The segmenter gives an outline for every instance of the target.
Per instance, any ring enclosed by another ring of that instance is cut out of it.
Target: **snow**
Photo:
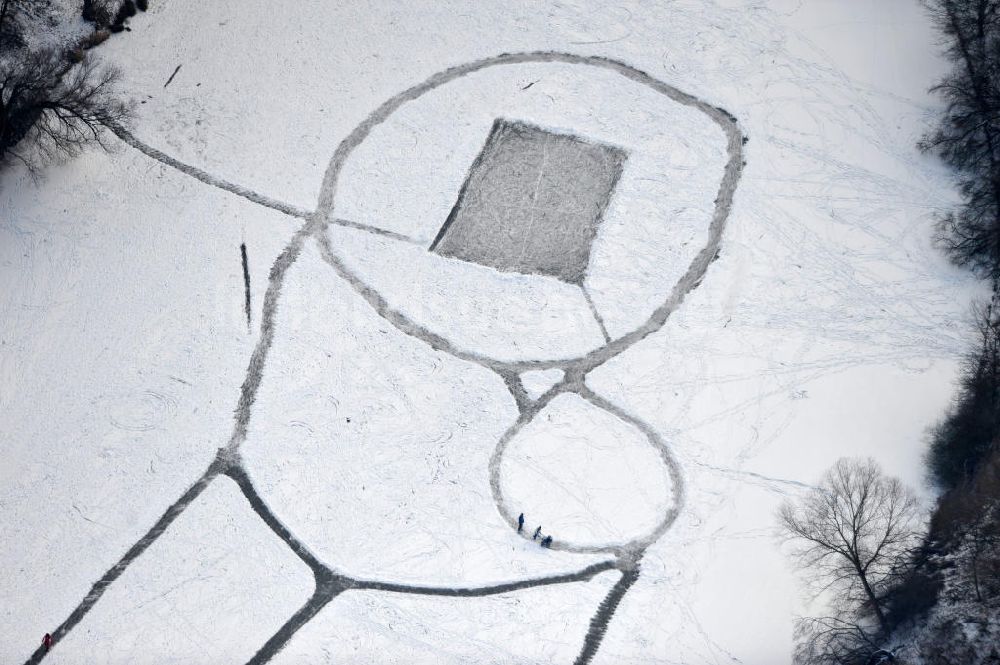
[[[499,517],[490,490],[488,464],[497,441],[518,416],[514,403],[502,381],[486,369],[451,358],[394,329],[354,295],[310,245],[296,263],[285,286],[276,326],[290,333],[280,336],[269,360],[243,452],[250,473],[263,496],[285,523],[331,567],[352,576],[440,586],[496,582],[576,570],[601,559],[546,551],[520,537]]]
[[[521,383],[529,397],[534,400],[537,399],[550,388],[564,378],[564,371],[556,368],[544,370],[532,370],[522,373],[520,376]]]
[[[313,581],[309,569],[257,518],[234,482],[225,477],[216,479],[157,543],[123,574],[97,606],[66,639],[54,648],[47,660],[56,663],[164,663],[243,663],[255,653],[257,645],[244,639],[245,634],[267,635],[275,630],[310,597]]]
[[[84,21],[80,15],[80,9],[75,3],[64,0],[51,0],[45,3],[23,3],[18,12],[18,22],[21,27],[21,33],[25,46],[31,49],[44,48],[64,49],[68,43],[74,43],[92,32],[92,26]],[[8,4],[8,12],[13,11],[13,6]]]
[[[237,393],[253,341],[244,318],[239,242],[247,238],[255,294],[261,294],[269,264],[293,226],[287,218],[197,184],[133,151],[119,150],[109,156],[94,152],[49,172],[37,186],[28,178],[5,177],[0,230],[0,446],[4,460],[0,467],[0,555],[5,573],[0,576],[0,654],[10,663],[27,657],[43,634],[63,620],[92,586],[202,472],[231,428],[232,395]]]
[[[271,662],[277,665],[290,665],[294,663],[322,663],[451,664],[490,662],[507,665],[537,663],[568,664],[574,662],[587,627],[586,617],[620,576],[617,572],[606,572],[587,582],[574,583],[480,598],[457,599],[413,596],[377,592],[364,594],[348,591],[338,597],[292,640],[283,652]]]
[[[447,68],[505,52],[551,50],[618,59],[735,114],[746,137],[745,166],[716,262],[662,328],[587,375],[585,387],[658,433],[679,465],[686,492],[676,523],[644,553],[638,580],[618,605],[593,663],[787,662],[793,617],[808,610],[773,531],[776,504],[802,490],[840,455],[871,455],[915,486],[921,482],[922,433],[949,403],[956,360],[967,342],[964,316],[978,289],[972,278],[947,265],[930,241],[934,214],[956,200],[949,175],[913,147],[933,108],[925,89],[942,69],[920,7],[908,0],[861,3],[773,0],[494,3],[414,2],[371,5],[305,0],[276,15],[271,2],[156,2],[98,51],[123,69],[126,89],[139,103],[134,135],[179,160],[293,206],[314,210],[328,163],[341,140],[387,99]],[[259,333],[271,265],[302,222],[207,185],[120,144],[109,156],[92,151],[33,180],[15,167],[0,176],[0,345],[0,661],[21,663],[205,469],[233,434],[233,413]],[[635,329],[664,298],[701,245],[724,158],[719,127],[611,73],[539,62],[480,71],[405,103],[350,155],[339,183],[333,216],[402,233],[419,243],[334,225],[327,230],[334,253],[392,306],[458,347],[503,360],[570,358],[605,343],[581,290],[548,277],[505,273],[424,252],[449,211],[493,120],[501,116],[588,135],[629,150],[626,171],[600,227],[585,284],[612,339]],[[276,303],[275,334],[240,455],[266,504],[322,562],[351,575],[429,585],[476,585],[579,570],[603,556],[542,550],[517,534],[494,505],[488,464],[499,440],[532,404],[518,405],[499,375],[403,333],[379,314],[324,262],[308,238]],[[182,626],[227,623],[213,661],[245,662],[308,597],[312,581],[221,476],[133,563],[48,657],[69,663],[195,660]],[[345,590],[299,631],[273,661],[451,661],[571,662],[615,572],[593,579],[473,599]],[[637,486],[617,496],[556,444],[569,429],[544,430],[533,451],[515,440],[507,455],[544,454],[546,477],[517,480],[528,519],[574,505],[563,532],[586,538],[608,521],[630,536],[663,494],[657,462],[644,469],[628,452],[607,469],[636,469]],[[593,429],[609,438],[570,436],[584,454],[605,441],[641,458],[649,452],[631,425],[599,417]],[[530,402],[563,377],[555,369],[520,374]],[[253,322],[244,319],[240,242],[249,249]],[[540,492],[564,476],[577,502]],[[596,508],[602,520],[586,521],[583,506]]]
[[[366,266],[362,278],[413,319],[465,349],[503,360],[564,358],[589,352],[600,338],[581,294],[554,280],[535,276],[516,279],[506,274],[442,258],[418,249],[429,246],[455,203],[465,176],[497,118],[513,119],[623,148],[628,161],[598,231],[585,284],[613,338],[638,327],[665,298],[707,239],[707,231],[726,158],[724,133],[700,111],[675,103],[649,87],[607,70],[564,63],[523,63],[486,68],[440,86],[407,103],[376,128],[349,157],[340,176],[334,216],[412,238],[416,245],[370,236],[346,240],[351,230],[334,228],[334,248],[350,243],[343,259]],[[405,271],[386,271],[381,268],[391,261],[410,268]],[[624,108],[617,100],[630,99]]]
[[[502,360],[572,357],[582,355],[604,343],[600,329],[590,311],[581,289],[551,277],[505,273],[471,263],[440,257],[419,246],[344,227],[331,227],[329,231],[333,248],[353,273],[383,294],[391,305],[419,324],[460,344],[460,348]],[[400,270],[385,270],[385,266],[399,266]]]
[[[642,432],[575,395],[563,393],[543,408],[536,418],[510,441],[501,462],[501,486],[506,502],[512,506],[530,506],[529,524],[543,524],[543,533],[550,534],[557,540],[585,546],[616,545],[640,538],[656,528],[673,499],[670,477],[658,453]]]

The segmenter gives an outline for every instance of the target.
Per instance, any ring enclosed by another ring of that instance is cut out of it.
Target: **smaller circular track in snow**
[[[616,548],[643,540],[657,529],[674,503],[675,492],[670,472],[658,448],[639,429],[572,393],[566,393],[554,399],[512,438],[505,449],[500,466],[500,486],[506,504],[513,512],[525,512],[531,531],[540,524],[543,534],[548,534],[568,548]]]

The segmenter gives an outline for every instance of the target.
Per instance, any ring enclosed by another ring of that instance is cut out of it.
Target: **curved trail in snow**
[[[574,369],[586,373],[615,357],[662,327],[688,294],[700,283],[708,267],[718,254],[722,236],[743,167],[743,135],[733,115],[619,61],[610,58],[543,51],[500,55],[449,68],[392,97],[373,112],[339,144],[325,174],[316,211],[307,226],[314,227],[310,232],[318,241],[325,260],[385,319],[402,332],[427,342],[435,349],[497,371],[505,370],[517,372],[555,368],[569,372]],[[578,358],[547,360],[502,361],[455,346],[452,342],[414,321],[401,312],[392,308],[378,292],[366,284],[339,259],[324,231],[331,220],[340,172],[351,153],[379,125],[386,121],[398,108],[432,90],[466,75],[491,67],[526,63],[558,63],[588,66],[612,71],[629,80],[651,88],[675,102],[698,110],[717,124],[726,136],[728,161],[724,167],[709,229],[709,239],[672,290],[667,299],[638,328]]]
[[[718,250],[743,166],[742,135],[734,116],[624,63],[607,58],[551,52],[503,54],[449,68],[396,95],[377,108],[338,145],[324,176],[316,211],[309,212],[252,191],[173,158],[139,140],[119,125],[110,128],[125,142],[158,161],[206,183],[282,213],[307,220],[276,259],[271,269],[264,299],[259,340],[253,352],[239,396],[232,435],[208,469],[123,556],[99,581],[52,635],[54,645],[82,620],[107,589],[169,526],[218,475],[226,475],[235,481],[257,515],[312,570],[316,587],[311,597],[255,654],[249,663],[266,663],[278,653],[297,631],[339,594],[352,589],[457,597],[485,596],[552,584],[586,581],[601,572],[617,568],[623,575],[609,592],[593,616],[576,663],[588,664],[597,651],[619,604],[640,575],[640,562],[646,548],[669,528],[684,503],[683,478],[668,449],[651,426],[589,390],[585,384],[586,374],[661,328],[691,290],[699,284]],[[349,226],[409,242],[413,239],[362,224],[332,218],[340,170],[354,149],[399,107],[430,90],[468,74],[496,65],[551,62],[589,66],[614,71],[627,79],[651,87],[675,102],[698,109],[716,123],[726,135],[728,156],[709,229],[709,240],[666,299],[640,327],[577,359],[502,362],[460,348],[391,308],[385,299],[346,268],[331,245],[326,230],[330,224]],[[397,329],[457,358],[484,366],[502,377],[518,407],[521,417],[498,443],[490,462],[490,483],[499,512],[513,527],[514,521],[499,490],[499,463],[506,442],[557,395],[569,391],[641,430],[661,454],[674,484],[675,502],[653,533],[634,541],[590,550],[557,541],[553,546],[570,551],[601,551],[615,554],[615,559],[592,565],[580,571],[479,587],[428,587],[346,577],[326,565],[277,518],[257,492],[240,459],[239,448],[246,438],[247,428],[275,332],[275,314],[286,274],[309,238],[317,240],[322,257],[382,317]],[[537,400],[528,399],[518,375],[521,371],[560,368],[566,376]],[[39,663],[46,654],[40,647],[26,663]]]

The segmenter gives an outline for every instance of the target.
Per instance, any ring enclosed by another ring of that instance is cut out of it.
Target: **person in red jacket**
[[[51,647],[52,647],[53,641],[52,637],[50,633],[46,633],[43,638],[42,643],[46,653],[50,651]]]

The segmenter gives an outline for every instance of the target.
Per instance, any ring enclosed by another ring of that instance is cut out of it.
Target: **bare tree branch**
[[[120,76],[116,68],[99,66],[89,58],[76,65],[68,62],[54,49],[44,49],[26,53],[21,57],[0,62],[0,159],[15,158],[32,165],[78,154],[86,146],[95,143],[103,146],[103,130],[108,124],[126,122],[132,113],[130,107],[118,98],[115,88]]]
[[[946,57],[955,65],[947,78],[931,89],[946,101],[946,110],[940,123],[920,144],[923,149],[933,151],[959,172],[963,205],[939,219],[938,239],[954,263],[968,266],[991,278],[995,285],[1000,281],[1000,0],[923,0],[932,20],[947,39]]]
[[[793,554],[800,566],[807,570],[822,587],[834,591],[834,618],[809,619],[802,634],[815,643],[803,646],[801,662],[814,664],[852,662],[848,660],[831,660],[833,654],[876,646],[874,636],[886,636],[890,631],[884,607],[884,595],[908,562],[910,553],[919,538],[920,511],[915,497],[898,479],[886,476],[872,459],[840,459],[824,476],[819,486],[796,502],[788,501],[779,508],[778,521],[794,546]],[[869,616],[875,620],[874,627],[867,624]]]

